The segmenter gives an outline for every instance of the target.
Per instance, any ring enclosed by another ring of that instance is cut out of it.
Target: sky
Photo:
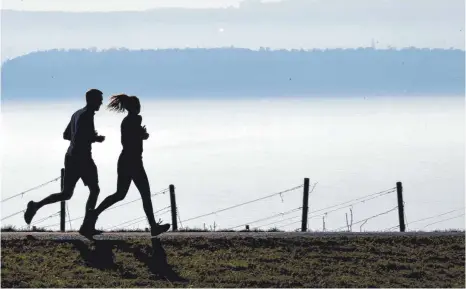
[[[132,49],[144,49],[198,47],[238,47],[256,49],[267,47],[274,49],[293,49],[374,47],[383,49],[388,47],[455,48],[464,49],[464,14],[465,6],[463,0],[440,1],[436,0],[325,0],[289,0],[285,1],[233,0],[150,0],[115,1],[97,0],[72,1],[64,0],[3,0],[2,5],[2,61],[35,51],[59,48],[69,49],[94,47],[98,49],[121,47]],[[56,11],[77,12],[81,13],[64,14]],[[160,9],[169,7],[188,9]],[[111,13],[98,13],[94,12],[115,12]]]
[[[83,0],[79,1],[69,0],[2,0],[2,9],[26,10],[31,11],[138,11],[147,9],[167,7],[200,8],[213,8],[233,6],[238,6],[241,0],[135,0],[127,1],[115,0],[111,1],[105,0]]]

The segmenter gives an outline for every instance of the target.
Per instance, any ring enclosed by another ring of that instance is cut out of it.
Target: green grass
[[[161,240],[164,250],[158,247],[158,243],[151,244],[150,239],[134,239],[119,241],[99,241],[95,243],[84,243],[80,241],[58,241],[27,239],[19,240],[2,240],[1,287],[289,287],[450,287],[465,288],[465,236],[450,236],[424,237],[416,236],[380,237],[341,237],[291,238],[263,238],[241,237],[229,239],[209,239],[204,237],[184,238],[169,238]],[[172,270],[163,266],[164,252]],[[184,282],[179,281],[177,277],[185,278]],[[152,253],[152,247],[156,248],[156,254]]]

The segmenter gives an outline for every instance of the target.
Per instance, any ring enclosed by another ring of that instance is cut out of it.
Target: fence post
[[[399,222],[400,232],[405,232],[405,226],[404,213],[403,194],[402,195],[403,189],[402,184],[401,182],[397,182],[396,185],[397,192],[398,206]]]
[[[305,178],[304,180],[303,195],[302,215],[302,221],[301,232],[306,232],[307,230],[308,209],[308,205],[309,189],[309,178]]]
[[[61,201],[60,204],[60,230],[61,232],[65,232],[66,213],[65,205],[66,205],[65,201]],[[64,180],[65,170],[63,167],[61,170],[60,187],[60,191],[62,192],[64,188]]]
[[[175,188],[173,184],[172,183],[169,187],[170,195],[171,211],[172,217],[172,231],[177,231],[177,209],[175,195]]]

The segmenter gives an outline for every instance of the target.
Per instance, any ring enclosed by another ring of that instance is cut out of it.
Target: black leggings
[[[153,211],[149,182],[144,168],[141,156],[133,156],[122,154],[119,156],[117,173],[118,171],[117,192],[109,196],[98,206],[96,210],[97,216],[101,214],[106,209],[125,198],[130,186],[132,180],[135,184],[140,193],[142,200],[144,209],[150,225],[153,228],[156,224]]]

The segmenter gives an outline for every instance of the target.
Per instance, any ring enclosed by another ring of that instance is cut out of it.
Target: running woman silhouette
[[[170,228],[170,224],[159,225],[155,220],[151,198],[150,185],[144,168],[142,159],[143,145],[143,140],[150,138],[145,126],[141,127],[142,117],[139,115],[141,107],[139,99],[135,96],[129,96],[125,94],[113,95],[107,108],[112,111],[121,112],[128,111],[128,115],[123,120],[121,124],[121,143],[123,148],[118,160],[118,164],[117,171],[118,175],[117,184],[117,191],[103,200],[101,204],[94,210],[90,211],[89,218],[83,224],[87,231],[95,231],[95,226],[98,216],[105,210],[126,197],[132,180],[140,193],[145,213],[151,228],[151,235],[155,236],[165,232]]]
[[[64,187],[60,193],[52,194],[38,202],[30,201],[24,214],[25,223],[30,224],[34,216],[40,208],[46,205],[62,201],[68,200],[72,197],[77,182],[80,178],[89,189],[90,193],[86,205],[86,217],[90,210],[95,208],[100,190],[98,182],[98,171],[91,154],[92,143],[97,142],[101,143],[105,140],[105,136],[100,136],[95,129],[94,124],[94,113],[99,110],[103,100],[101,91],[97,89],[90,89],[86,94],[86,106],[73,114],[63,134],[63,138],[70,141],[69,147],[65,155],[64,166],[65,164]],[[99,232],[86,232],[80,229],[80,233],[84,235],[94,234]]]

